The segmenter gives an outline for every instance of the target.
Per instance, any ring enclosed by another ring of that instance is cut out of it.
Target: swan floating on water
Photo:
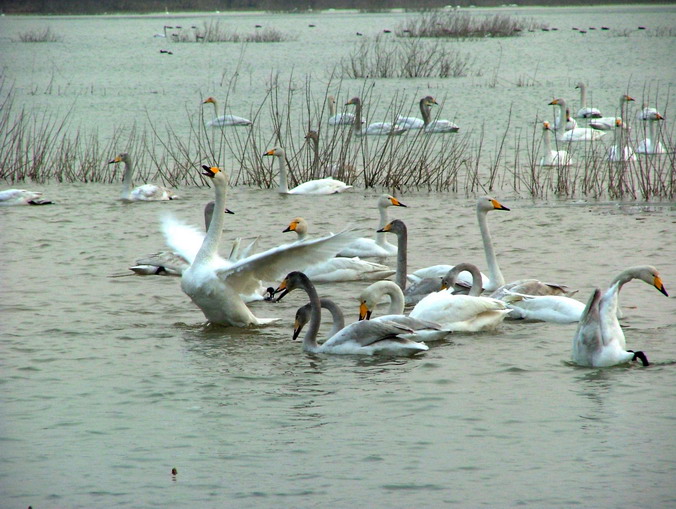
[[[279,278],[287,271],[334,256],[337,251],[349,243],[355,236],[354,232],[346,231],[314,240],[280,246],[248,257],[233,263],[221,258],[217,252],[225,220],[225,214],[216,214],[212,220],[207,233],[192,263],[183,273],[181,280],[181,288],[202,311],[207,319],[213,323],[238,327],[267,324],[276,320],[259,318],[253,315],[240,295],[248,295],[259,289],[261,280],[271,281]],[[216,210],[225,210],[227,178],[224,172],[216,167],[203,166],[204,175],[212,179],[214,186]]]
[[[160,201],[171,200],[179,198],[172,190],[153,184],[146,184],[132,189],[133,183],[133,165],[132,160],[129,154],[125,152],[119,154],[107,164],[116,164],[122,162],[125,164],[125,170],[123,176],[123,184],[120,199],[124,201]]]
[[[403,128],[410,129],[422,129],[427,133],[454,133],[459,131],[459,127],[454,123],[448,120],[431,120],[431,105],[438,105],[437,101],[431,96],[426,96],[421,99],[419,103],[419,107],[423,118],[397,116],[396,125]]]
[[[570,142],[593,141],[598,139],[605,135],[604,132],[589,128],[584,128],[576,127],[576,123],[572,128],[562,131],[557,127],[563,125],[564,125],[564,112],[567,111],[565,99],[561,98],[558,98],[549,103],[549,105],[559,106],[557,116],[555,123],[555,130],[557,130],[557,141]],[[566,113],[567,120],[568,122],[569,117]]]
[[[599,367],[607,367],[630,362],[639,359],[645,367],[649,364],[648,359],[643,352],[639,351],[626,350],[626,340],[618,319],[618,302],[620,287],[632,279],[640,279],[653,286],[666,296],[668,294],[656,269],[651,266],[639,266],[628,268],[617,276],[603,295],[600,289],[595,289],[590,298],[584,310],[573,340],[572,349],[572,361],[580,366]]]
[[[233,115],[226,115],[218,116],[217,100],[212,97],[208,97],[202,104],[213,104],[214,110],[214,119],[207,122],[207,126],[212,127],[220,127],[243,126],[248,126],[254,124],[251,120],[241,117]]]
[[[355,114],[347,112],[340,113],[336,113],[336,98],[332,95],[327,95],[327,103],[329,111],[329,117],[328,124],[332,126],[341,125],[350,125],[354,124],[355,120]]]
[[[306,194],[323,195],[341,193],[353,187],[343,182],[330,177],[312,180],[303,183],[289,190],[287,180],[287,173],[288,169],[284,149],[277,147],[266,151],[262,156],[272,156],[277,157],[279,173],[279,194]]]
[[[290,272],[275,291],[281,292],[278,301],[294,289],[301,289],[305,291],[310,301],[311,307],[311,318],[303,340],[303,350],[312,353],[351,354],[371,355],[376,354],[402,354],[409,355],[428,350],[428,345],[408,339],[402,335],[413,333],[411,329],[390,321],[368,320],[355,322],[343,328],[334,334],[321,344],[317,343],[317,336],[321,323],[321,302],[314,286],[308,277],[301,272]],[[294,334],[299,325],[294,324]]]
[[[617,123],[618,117],[621,122],[623,118],[628,118],[625,111],[626,103],[636,101],[632,97],[626,94],[621,94],[619,101],[619,117],[615,116],[609,117],[604,117],[592,119],[589,123],[589,126],[597,130],[608,131],[614,129]]]
[[[614,132],[614,138],[613,145],[609,147],[607,154],[607,161],[616,162],[636,161],[637,159],[633,149],[627,144],[627,137],[624,133],[629,131],[629,127],[625,125],[619,116],[616,120],[616,124]]]
[[[576,114],[577,118],[600,118],[603,116],[598,108],[587,107],[587,88],[585,84],[581,81],[577,83],[576,88],[580,89],[580,101],[581,107]]]
[[[400,135],[406,132],[407,129],[388,122],[378,122],[372,123],[365,127],[362,127],[362,104],[359,97],[354,97],[347,102],[346,105],[355,105],[355,119],[353,125],[354,132],[358,135],[379,135],[383,136],[392,135]]]
[[[544,121],[543,124],[543,138],[544,154],[540,161],[540,166],[568,166],[572,164],[573,160],[566,150],[553,150],[551,147],[551,139],[550,135],[551,129],[549,122]]]
[[[0,206],[34,205],[45,205],[52,204],[52,201],[43,200],[41,199],[43,192],[31,191],[20,189],[9,189],[7,190],[0,191]]]
[[[650,116],[644,120],[648,125],[648,136],[639,142],[637,146],[636,153],[649,155],[662,154],[666,153],[666,150],[660,139],[656,128],[658,121],[665,119],[660,113],[655,112],[655,114]]]

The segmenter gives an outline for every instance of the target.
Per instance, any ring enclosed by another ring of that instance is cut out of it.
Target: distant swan
[[[565,131],[557,130],[557,140],[564,142],[570,142],[593,141],[598,139],[604,136],[604,132],[589,128],[584,128],[576,127],[576,123],[575,126]],[[567,110],[565,100],[561,98],[557,98],[548,104],[551,105],[557,105],[559,106],[555,128],[560,125],[564,125],[564,114]],[[569,119],[568,115],[566,114],[567,119]]]
[[[626,340],[618,319],[618,297],[621,286],[632,279],[640,279],[653,286],[666,296],[668,296],[657,270],[650,266],[640,266],[629,268],[618,275],[605,293],[601,294],[601,290],[595,289],[584,310],[573,340],[572,349],[572,359],[577,365],[595,367],[607,367],[630,362],[639,359],[645,367],[649,364],[648,359],[643,352],[639,351],[626,350]]]
[[[627,144],[627,136],[624,132],[629,130],[628,126],[625,126],[621,118],[616,118],[616,124],[614,132],[614,138],[613,145],[609,147],[607,154],[607,160],[613,162],[632,161],[636,161],[637,159],[633,149]]]
[[[332,126],[341,125],[352,125],[355,120],[355,114],[347,112],[340,113],[336,113],[336,101],[334,95],[327,95],[327,103],[329,111],[329,117],[328,124]]]
[[[544,154],[540,161],[540,166],[568,166],[572,164],[573,160],[566,150],[552,150],[551,145],[551,139],[550,134],[551,130],[549,122],[543,122],[543,138]]]
[[[491,197],[482,197],[477,200],[476,207],[476,212],[482,239],[486,261],[488,265],[488,278],[481,274],[481,282],[474,280],[473,285],[486,291],[490,292],[494,291],[506,283],[497,261],[491,235],[488,226],[486,216],[490,211],[496,210],[509,211],[510,209]],[[428,277],[441,277],[454,267],[450,265],[438,265],[416,271],[409,275],[409,281],[416,282]]]
[[[267,324],[275,319],[258,319],[247,307],[240,295],[248,295],[260,286],[260,280],[271,281],[277,279],[284,273],[295,268],[333,256],[342,247],[353,239],[354,234],[348,231],[314,240],[276,247],[253,255],[233,263],[221,258],[217,253],[226,215],[218,213],[212,220],[207,234],[192,263],[183,273],[181,280],[181,288],[202,311],[207,319],[213,323],[238,327]],[[219,168],[203,166],[204,175],[212,179],[214,184],[215,210],[225,210],[227,177]]]
[[[666,153],[665,147],[659,139],[659,136],[656,128],[657,122],[665,119],[662,115],[656,112],[654,115],[648,117],[645,121],[648,125],[648,137],[640,141],[637,147],[636,152],[640,154],[645,154],[649,155],[656,154],[662,154]]]
[[[389,321],[368,320],[355,322],[345,327],[330,337],[323,344],[318,344],[317,337],[321,323],[321,303],[313,284],[307,276],[301,272],[290,272],[275,291],[281,293],[278,300],[282,299],[285,295],[295,289],[302,289],[307,293],[311,306],[311,316],[309,325],[303,340],[303,351],[314,353],[351,354],[371,355],[380,353],[397,354],[413,354],[430,349],[423,343],[413,341],[401,336],[412,332],[410,329]]]
[[[311,180],[301,184],[289,190],[287,180],[287,172],[288,170],[285,156],[285,152],[280,146],[266,151],[262,156],[272,156],[277,157],[279,173],[279,194],[307,194],[322,195],[333,194],[343,192],[353,187],[343,182],[330,177],[319,179]]]
[[[347,281],[371,281],[384,279],[392,275],[394,271],[385,265],[364,260],[358,258],[334,257],[318,263],[314,263],[302,268],[302,272],[306,274],[314,283],[321,283]],[[308,223],[301,217],[294,218],[284,232],[295,231],[298,236],[299,242],[307,241]]]
[[[356,256],[363,257],[389,257],[397,254],[397,247],[386,240],[385,233],[376,233],[376,239],[361,237],[339,252],[339,256],[343,256],[352,257]],[[384,227],[389,221],[387,209],[392,206],[403,207],[408,207],[391,195],[384,194],[379,197],[377,204],[380,216],[379,228]]]
[[[377,122],[369,124],[367,127],[362,127],[362,106],[361,101],[358,97],[354,97],[347,102],[346,105],[355,105],[355,120],[353,124],[353,128],[356,135],[402,135],[407,129],[388,122]]]
[[[581,107],[576,114],[577,118],[599,118],[603,116],[598,108],[587,107],[587,88],[585,84],[581,81],[577,83],[576,88],[580,89],[580,103]]]
[[[589,126],[597,130],[607,131],[615,128],[618,119],[628,118],[625,111],[627,102],[636,101],[628,95],[622,94],[619,100],[619,116],[605,117],[597,118],[593,119],[589,122]]]
[[[43,205],[52,204],[51,201],[41,200],[42,192],[31,191],[20,189],[9,189],[7,190],[0,191],[0,206],[31,205]]]
[[[128,153],[121,153],[107,164],[116,164],[122,162],[126,165],[123,177],[123,184],[120,199],[124,201],[158,201],[171,200],[179,198],[172,190],[152,184],[146,184],[132,189],[133,181],[133,166],[131,158]]]
[[[398,116],[396,122],[397,126],[408,129],[422,129],[427,133],[451,133],[458,132],[459,128],[456,124],[448,120],[431,120],[431,104],[438,105],[437,101],[431,96],[426,96],[420,100],[419,105],[421,113],[423,118],[409,117]]]
[[[509,312],[505,303],[493,298],[480,296],[481,290],[481,285],[477,284],[481,279],[478,269],[473,264],[461,263],[453,267],[445,276],[442,288],[452,288],[458,273],[469,270],[473,277],[473,284],[468,295],[456,295],[445,289],[428,295],[424,298],[414,307],[409,316],[438,323],[445,329],[461,332],[474,332],[492,330],[502,323]]]
[[[207,122],[207,126],[212,127],[248,126],[253,125],[252,121],[245,118],[233,115],[226,115],[218,116],[217,102],[213,97],[209,97],[201,104],[213,104],[214,110],[214,119]]]

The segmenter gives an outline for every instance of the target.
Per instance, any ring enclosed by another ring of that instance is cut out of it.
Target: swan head
[[[359,97],[354,97],[344,104],[347,106],[348,105],[359,105],[360,103],[361,102]]]
[[[586,86],[582,81],[578,82],[575,88],[584,90],[586,87]]]
[[[623,94],[621,97],[621,102],[631,102],[636,100],[630,96],[626,94]]]
[[[501,210],[510,211],[510,209],[502,204],[494,198],[486,196],[478,199],[477,204],[477,211],[484,211]]]
[[[663,294],[668,297],[668,294],[665,288],[658,271],[655,267],[651,266],[639,266],[632,269],[635,273],[636,277],[653,286],[659,291]]]
[[[312,287],[310,280],[305,274],[299,271],[293,271],[288,274],[275,291],[275,294],[282,292],[276,300],[278,302],[286,295],[295,289]]]
[[[217,181],[220,180],[226,180],[226,175],[224,171],[217,167],[210,167],[206,165],[202,165],[203,170],[202,175],[206,176],[213,179]]]
[[[555,98],[547,105],[557,105],[565,109],[566,105],[566,101],[562,98]]]
[[[633,353],[632,361],[640,360],[643,366],[649,366],[650,364],[644,352],[640,351],[627,350],[627,352]]]
[[[327,101],[331,104],[336,104],[336,100],[334,96],[332,95],[328,95],[327,97]]]
[[[549,122],[548,121],[544,121],[543,124],[543,130],[551,130],[551,127]]]
[[[309,140],[307,139],[312,139],[313,141],[317,141],[319,140],[319,136],[317,131],[315,130],[309,130],[305,136],[304,139]]]
[[[308,225],[306,221],[301,217],[297,217],[292,220],[286,229],[283,230],[283,232],[295,231],[297,234],[302,235],[306,234],[308,230]]]
[[[125,152],[119,154],[114,158],[107,163],[110,164],[115,164],[117,163],[124,162],[128,164],[130,160],[129,154]]]
[[[376,232],[381,232],[394,233],[398,235],[401,234],[406,234],[407,230],[405,223],[399,219],[395,219]]]
[[[407,206],[394,197],[388,194],[384,194],[379,197],[378,206],[381,207],[398,206],[403,207],[407,207]]]
[[[421,99],[421,102],[426,105],[438,105],[438,102],[431,96],[425,96],[425,97]]]
[[[309,303],[305,305],[298,308],[295,315],[294,323],[293,336],[293,340],[297,339],[301,332],[303,327],[310,321],[311,313],[311,304]]]
[[[274,156],[279,157],[281,158],[285,156],[285,151],[280,147],[276,147],[267,151],[262,155],[265,156]]]
[[[216,104],[216,102],[215,98],[211,97],[208,97],[208,98],[204,100],[202,104]]]

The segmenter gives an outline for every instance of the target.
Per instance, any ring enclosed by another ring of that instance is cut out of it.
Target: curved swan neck
[[[403,314],[405,302],[403,293],[399,286],[390,281],[378,281],[371,286],[372,292],[373,292],[374,302],[380,302],[381,298],[386,295],[390,297],[390,305],[387,314]]]
[[[193,265],[204,263],[217,253],[218,247],[225,221],[225,214],[216,213],[209,225],[206,236],[194,260]],[[219,178],[214,178],[215,197],[214,206],[214,210],[222,211],[225,210],[227,179],[224,174]]]
[[[314,287],[308,278],[304,276],[302,286],[309,298],[311,306],[311,315],[310,322],[303,340],[303,346],[306,351],[316,352],[319,347],[317,341],[317,334],[318,334],[321,322],[321,302]]]
[[[325,299],[320,299],[321,305],[324,309],[328,310],[331,314],[333,323],[332,328],[329,333],[329,337],[332,337],[345,327],[344,315],[342,311],[338,305],[330,299]]]
[[[483,242],[486,259],[488,266],[491,289],[490,287],[488,290],[496,289],[500,286],[504,285],[505,281],[498,264],[495,254],[490,233],[486,219],[487,211],[479,208],[477,210],[477,217]],[[475,286],[481,286],[480,284]]]
[[[287,171],[285,156],[284,154],[277,156],[278,161],[279,175],[279,192],[284,194],[288,194]]]
[[[461,272],[466,271],[470,272],[472,279],[472,283],[468,295],[477,297],[481,295],[482,291],[481,284],[482,280],[480,271],[474,264],[462,262],[456,265],[448,272],[444,278],[446,280],[448,288],[452,289],[454,286],[458,276]]]

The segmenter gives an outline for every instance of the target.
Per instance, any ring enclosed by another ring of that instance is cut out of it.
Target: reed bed
[[[168,35],[173,42],[198,42],[211,43],[218,42],[241,43],[258,43],[281,42],[292,40],[295,38],[290,35],[286,34],[276,29],[267,27],[262,27],[250,33],[241,34],[222,25],[220,21],[210,21],[204,23],[201,28],[195,27],[172,32]]]
[[[63,36],[52,31],[51,27],[46,27],[44,28],[28,30],[19,34],[18,41],[21,42],[38,43],[55,42],[59,42],[63,41]]]
[[[519,35],[522,31],[546,28],[548,26],[532,19],[525,20],[517,17],[499,14],[487,16],[481,16],[462,11],[440,11],[436,10],[422,13],[404,21],[395,32],[399,37],[450,38],[460,39],[492,37],[507,37]]]
[[[474,61],[470,54],[460,52],[439,41],[431,42],[418,38],[414,38],[403,40],[393,40],[379,35],[372,39],[366,39],[359,42],[349,56],[342,59],[340,63],[341,75],[346,78],[406,78],[437,77],[442,78],[466,76],[471,70]]]
[[[673,199],[676,194],[676,159],[673,129],[660,125],[659,136],[669,153],[637,156],[636,160],[614,163],[607,160],[608,141],[561,144],[554,139],[552,148],[569,150],[574,160],[571,166],[542,167],[539,163],[542,153],[542,126],[535,123],[529,132],[510,128],[511,117],[494,146],[486,146],[485,126],[468,126],[456,134],[432,135],[414,129],[400,136],[359,136],[351,126],[329,126],[326,98],[329,93],[340,94],[340,85],[329,81],[319,95],[308,78],[300,82],[293,76],[283,82],[278,74],[271,74],[266,93],[255,110],[248,113],[254,125],[240,128],[207,128],[202,107],[185,111],[190,124],[188,132],[176,132],[171,125],[156,125],[148,118],[149,128],[115,132],[106,143],[101,143],[97,132],[86,133],[73,126],[70,111],[61,117],[45,113],[31,114],[13,103],[13,92],[0,86],[0,179],[8,183],[48,181],[118,183],[121,179],[122,167],[106,164],[116,154],[124,151],[133,154],[137,180],[158,182],[174,187],[206,184],[196,169],[205,163],[225,166],[230,169],[232,184],[274,189],[279,184],[275,158],[261,157],[270,147],[281,146],[286,150],[290,187],[313,178],[332,176],[356,187],[395,190],[420,190],[472,194],[505,191],[541,199],[553,196],[562,198],[617,199],[643,200]],[[375,88],[366,82],[360,92],[364,118],[394,121],[398,115],[410,115],[418,98],[401,95],[385,101],[375,94]],[[634,146],[647,135],[646,123],[635,121],[629,143]],[[317,136],[305,138],[311,129]],[[228,97],[221,101],[227,110]],[[516,147],[508,153],[506,145]]]

